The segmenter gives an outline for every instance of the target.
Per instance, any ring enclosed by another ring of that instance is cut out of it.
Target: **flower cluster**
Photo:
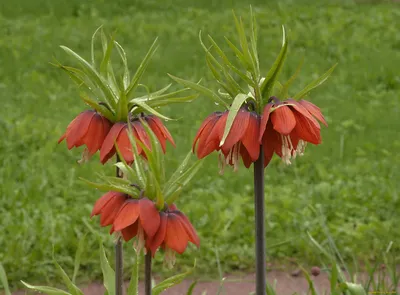
[[[152,253],[153,257],[158,249],[161,248],[166,252],[165,259],[170,266],[174,263],[175,253],[182,254],[185,250],[189,241],[199,247],[200,241],[196,232],[189,220],[174,204],[168,206],[166,203],[162,210],[158,210],[155,203],[148,198],[141,195],[138,200],[126,194],[117,192],[108,192],[98,199],[94,206],[91,216],[100,215],[100,226],[107,226],[112,225],[110,234],[115,233],[120,234],[126,242],[136,237],[136,248],[139,250],[143,248]]]
[[[100,150],[100,160],[102,164],[106,163],[109,159],[115,155],[116,151],[114,143],[117,145],[124,159],[128,163],[132,163],[134,160],[132,149],[128,134],[129,130],[127,122],[117,122],[113,123],[103,116],[94,110],[88,110],[79,114],[68,126],[65,133],[61,137],[58,142],[66,140],[68,149],[85,145],[86,147],[81,158],[84,161]],[[143,119],[148,125],[159,141],[162,147],[163,152],[165,153],[167,140],[175,146],[172,136],[159,118],[153,115],[142,115],[139,117],[133,118],[130,123],[133,137],[149,149],[151,149],[150,140],[139,118]],[[137,143],[138,154],[144,157],[145,155],[141,146]]]
[[[241,156],[246,169],[258,159],[260,154],[260,145],[264,152],[264,167],[268,165],[274,153],[278,155],[287,164],[291,164],[290,159],[303,154],[307,142],[317,145],[321,143],[320,126],[317,120],[328,126],[319,108],[310,102],[303,100],[298,101],[291,99],[281,101],[275,97],[271,97],[269,103],[265,106],[261,116],[250,110],[250,106],[242,106],[236,116],[229,132],[224,142],[221,141],[223,136],[229,111],[213,113],[204,120],[194,139],[192,149],[200,159],[215,151],[219,151],[220,165],[232,165],[236,171]]]

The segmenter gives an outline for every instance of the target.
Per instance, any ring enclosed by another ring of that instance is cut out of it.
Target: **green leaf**
[[[284,26],[282,26],[283,33],[282,46],[281,50],[274,63],[269,71],[266,76],[261,86],[261,93],[262,97],[264,100],[268,100],[270,96],[275,83],[280,73],[287,55],[288,43],[286,32]]]
[[[73,295],[60,289],[55,288],[51,287],[43,286],[34,286],[27,283],[23,281],[21,281],[22,284],[29,289],[34,290],[45,293],[45,294],[50,295]]]
[[[197,281],[194,281],[190,286],[186,294],[187,295],[192,295],[193,293],[193,291],[196,285],[197,285]]]
[[[125,52],[122,46],[116,41],[114,41],[114,43],[116,46],[118,52],[122,60],[124,67],[123,81],[124,91],[129,87],[130,78],[130,74],[127,61],[127,57]]]
[[[86,239],[86,234],[82,236],[82,237],[79,241],[78,247],[75,255],[74,266],[74,270],[72,280],[73,283],[75,283],[77,274],[79,270],[82,254],[85,248],[86,244],[85,241],[86,243],[85,237]]]
[[[83,295],[83,292],[73,283],[65,272],[59,264],[53,259],[53,263],[54,263],[57,269],[59,274],[62,278],[67,288],[72,295]]]
[[[103,282],[106,289],[109,295],[115,295],[115,273],[113,269],[111,267],[106,256],[104,248],[102,243],[100,241],[100,257],[101,267],[103,275]]]
[[[249,97],[247,94],[240,93],[235,97],[231,107],[230,107],[225,127],[223,136],[221,140],[220,145],[221,146],[223,145],[229,133],[237,114],[239,110],[242,105]]]
[[[102,191],[113,191],[125,193],[131,195],[136,195],[137,191],[132,187],[128,185],[121,185],[117,183],[110,183],[106,184],[102,183],[96,183],[85,179],[81,177],[80,178],[81,180],[85,182],[88,186],[95,188]]]
[[[201,167],[201,166],[203,162],[202,160],[197,160],[192,166],[185,171],[181,170],[183,172],[180,172],[180,176],[169,185],[164,187],[164,197],[168,204],[171,204],[173,200],[174,201],[173,197],[177,197],[173,194],[178,190],[179,190],[187,184],[195,175]]]
[[[235,54],[239,61],[241,62],[245,69],[247,69],[247,63],[245,58],[242,52],[226,37],[224,37],[228,45]]]
[[[133,136],[132,125],[128,123],[128,137],[131,143],[135,161],[133,162],[133,166],[137,177],[135,178],[138,180],[139,184],[142,188],[146,187],[147,180],[144,166],[143,161],[140,157],[138,151],[136,143],[136,141]],[[116,144],[115,145],[115,146],[119,155],[120,155],[120,159],[127,165],[127,164],[121,154]]]
[[[356,284],[348,282],[346,282],[341,284],[342,286],[342,291],[346,291],[345,290],[349,291],[350,295],[367,295],[366,291],[364,289],[361,284]]]
[[[95,38],[99,30],[102,29],[102,25],[97,28],[92,36],[91,43],[91,56],[92,66],[95,67],[95,61],[94,46]]]
[[[338,271],[337,266],[335,261],[332,265],[331,274],[330,283],[331,293],[333,293],[335,292],[338,281]]]
[[[161,282],[154,287],[153,287],[152,291],[153,295],[158,295],[162,292],[169,288],[174,286],[180,283],[189,275],[193,272],[196,266],[196,260],[193,267],[194,268],[192,268],[185,272],[171,277]]]
[[[241,17],[240,20],[236,17],[235,13],[233,11],[233,15],[236,27],[237,32],[239,36],[239,40],[243,55],[244,59],[246,62],[245,66],[247,65],[246,69],[250,69],[253,65],[253,61],[251,56],[250,54],[249,47],[248,43],[243,24]]]
[[[284,85],[283,83],[281,90],[280,89],[280,94],[278,97],[284,98],[288,98],[289,97],[288,92],[289,87],[297,77],[299,74],[301,69],[304,62],[304,58],[302,58],[294,73]]]
[[[102,91],[104,95],[104,97],[110,105],[114,108],[116,107],[116,101],[117,99],[110,88],[107,84],[95,69],[84,59],[72,50],[69,48],[65,46],[60,46],[63,50],[71,56],[75,58],[81,65],[88,76]]]
[[[292,97],[295,99],[300,99],[307,95],[311,90],[317,87],[325,82],[329,77],[334,70],[337,65],[337,63],[336,63],[326,72],[322,75],[313,81],[309,84],[302,90],[294,96]]]
[[[6,295],[11,295],[11,292],[9,288],[7,276],[2,264],[0,262],[0,280],[3,286],[3,287],[5,294]]]
[[[132,103],[137,106],[141,108],[145,111],[150,113],[160,118],[162,118],[165,120],[172,120],[172,119],[165,116],[158,112],[154,109],[145,103],[139,100],[132,99],[131,102]],[[137,112],[141,113],[143,111],[138,108],[137,111]],[[135,110],[131,111],[134,112],[134,111]]]
[[[308,273],[303,267],[299,265],[299,266],[303,273],[309,285],[309,290],[311,293],[311,295],[318,295],[314,285],[313,281]]]
[[[127,295],[138,295],[139,293],[138,287],[139,283],[139,272],[140,256],[140,252],[136,252],[136,256],[135,261],[132,268],[132,272],[131,276],[130,281],[127,292]]]
[[[157,39],[159,38],[156,38],[142,61],[134,75],[130,84],[126,91],[126,97],[129,99],[137,87],[141,78],[143,75],[152,57],[156,51],[158,47],[157,44]]]
[[[209,89],[196,83],[186,80],[176,77],[172,75],[168,74],[171,78],[177,82],[198,92],[210,98],[215,102],[218,104],[221,104],[227,107],[228,107],[228,104],[220,97],[212,91]]]
[[[258,78],[260,76],[259,63],[257,48],[257,23],[255,14],[253,13],[253,9],[251,5],[250,7],[251,21],[251,31],[250,40],[251,48],[250,53],[254,62],[255,67],[254,68],[255,72],[255,76]]]
[[[198,94],[194,94],[196,95],[192,95],[181,97],[175,97],[162,99],[149,101],[148,104],[150,106],[154,108],[155,107],[157,107],[171,104],[176,103],[183,103],[190,102],[197,98],[198,96]]]
[[[97,103],[96,101],[92,99],[84,93],[80,93],[80,96],[83,101],[91,107],[101,113],[101,114],[112,122],[115,121],[115,118],[113,113],[106,107]]]

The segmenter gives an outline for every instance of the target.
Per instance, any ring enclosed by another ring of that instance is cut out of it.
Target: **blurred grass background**
[[[81,183],[77,177],[96,179],[96,172],[113,173],[112,165],[100,166],[97,156],[85,166],[76,165],[80,150],[67,151],[65,144],[56,143],[70,121],[85,107],[79,98],[77,88],[64,73],[48,64],[54,57],[67,64],[71,62],[58,46],[66,45],[89,59],[91,35],[102,24],[108,32],[115,32],[116,38],[126,51],[133,72],[156,36],[161,44],[142,82],[156,89],[171,82],[166,73],[196,81],[203,77],[205,86],[213,86],[198,39],[199,30],[212,35],[222,45],[223,35],[235,39],[231,8],[248,20],[250,2],[221,0],[183,1],[117,1],[95,0],[85,1],[15,0],[10,2],[0,1],[0,233],[0,258],[14,287],[21,280],[55,284],[51,259],[53,250],[58,261],[71,274],[73,267],[73,257],[79,240],[88,230],[84,220],[103,236],[110,251],[113,240],[104,229],[99,228],[97,219],[88,219],[92,206],[100,194]],[[281,44],[281,24],[285,24],[290,38],[289,55],[281,77],[284,81],[292,74],[303,56],[305,64],[290,93],[295,93],[335,63],[340,63],[329,81],[307,98],[321,107],[330,126],[322,130],[323,144],[317,147],[308,146],[305,156],[297,159],[288,168],[277,158],[266,168],[267,252],[268,260],[285,265],[288,257],[304,263],[316,262],[316,255],[305,238],[306,230],[320,240],[324,237],[320,224],[309,207],[320,208],[326,216],[330,230],[347,259],[375,259],[391,241],[395,242],[392,248],[399,258],[400,250],[399,182],[400,146],[399,126],[400,90],[400,5],[391,1],[269,1],[253,0],[252,4],[256,12],[259,25],[259,53],[264,74],[273,62]],[[242,166],[236,174],[227,170],[223,176],[218,175],[217,158],[214,154],[206,160],[206,164],[190,187],[178,202],[179,207],[188,215],[200,234],[202,241],[200,251],[190,248],[177,262],[177,268],[187,268],[197,259],[197,276],[216,275],[215,252],[217,248],[224,272],[253,271],[253,234],[252,173]],[[201,122],[217,106],[201,96],[195,103],[164,108],[164,114],[181,120],[166,123],[177,143],[177,148],[168,147],[168,162],[172,170],[184,157]],[[97,239],[89,232],[80,275],[81,282],[100,278]],[[126,244],[127,269],[132,252],[131,245]],[[160,254],[155,269],[163,270]]]

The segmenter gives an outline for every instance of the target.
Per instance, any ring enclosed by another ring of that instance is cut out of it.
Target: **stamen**
[[[223,155],[221,151],[219,154],[218,160],[219,158],[218,164],[219,168],[220,172],[219,170],[220,175],[223,175],[224,171],[225,164],[225,160]]]
[[[86,162],[90,159],[90,156],[88,148],[85,148],[83,152],[82,151],[81,159],[77,161],[79,163],[77,164],[82,164]]]
[[[145,241],[144,232],[142,227],[139,222],[138,226],[137,239],[134,243],[134,247],[137,252],[141,251],[144,247],[145,245]]]
[[[174,265],[176,260],[175,253],[172,249],[166,247],[164,259],[164,261],[167,267],[171,269]]]

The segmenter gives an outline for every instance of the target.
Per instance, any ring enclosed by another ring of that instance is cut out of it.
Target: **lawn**
[[[110,164],[103,167],[96,157],[86,165],[78,166],[79,150],[68,151],[64,144],[56,144],[67,125],[84,107],[76,87],[63,72],[49,64],[55,58],[67,64],[71,62],[58,45],[66,45],[88,58],[90,54],[90,38],[96,28],[102,24],[125,47],[133,72],[157,35],[161,45],[142,82],[155,89],[171,82],[166,73],[196,81],[202,78],[205,85],[214,87],[198,39],[199,30],[211,35],[222,44],[224,36],[235,37],[231,8],[248,20],[248,1],[170,1],[109,1],[15,0],[0,3],[0,100],[1,104],[0,115],[0,259],[14,288],[22,280],[54,284],[52,252],[68,273],[72,272],[74,255],[79,240],[87,233],[80,277],[81,282],[100,278],[97,239],[87,224],[104,238],[107,248],[111,250],[113,239],[105,229],[99,227],[97,219],[89,220],[91,208],[100,194],[82,183],[77,177],[96,179],[97,170],[111,175],[113,168]],[[330,126],[322,130],[323,144],[317,147],[309,146],[304,156],[295,160],[291,166],[286,166],[276,157],[266,170],[267,250],[268,259],[278,264],[288,264],[288,258],[307,264],[316,263],[317,257],[306,236],[308,230],[318,241],[324,241],[321,219],[314,214],[315,209],[324,212],[328,227],[346,259],[374,260],[394,240],[392,251],[400,258],[400,199],[400,133],[400,33],[400,3],[369,1],[281,1],[277,2],[256,0],[253,4],[259,23],[260,59],[264,72],[271,66],[281,44],[281,23],[289,30],[290,52],[281,77],[283,81],[292,75],[303,57],[305,62],[300,75],[289,93],[293,94],[337,62],[338,66],[328,82],[313,92],[308,99],[321,107]],[[179,200],[178,205],[191,219],[201,238],[201,250],[189,249],[177,262],[177,268],[189,268],[197,258],[196,276],[202,277],[217,274],[216,251],[225,272],[253,271],[253,230],[252,173],[242,166],[237,173],[227,170],[223,176],[218,175],[217,155],[207,158],[203,168]],[[177,144],[176,148],[168,147],[167,162],[172,171],[189,150],[197,128],[208,114],[219,109],[204,96],[192,104],[176,105],[163,109],[164,114],[179,120],[166,123]],[[155,264],[162,270],[162,258],[160,254]],[[125,246],[127,257],[132,253],[131,244]]]

